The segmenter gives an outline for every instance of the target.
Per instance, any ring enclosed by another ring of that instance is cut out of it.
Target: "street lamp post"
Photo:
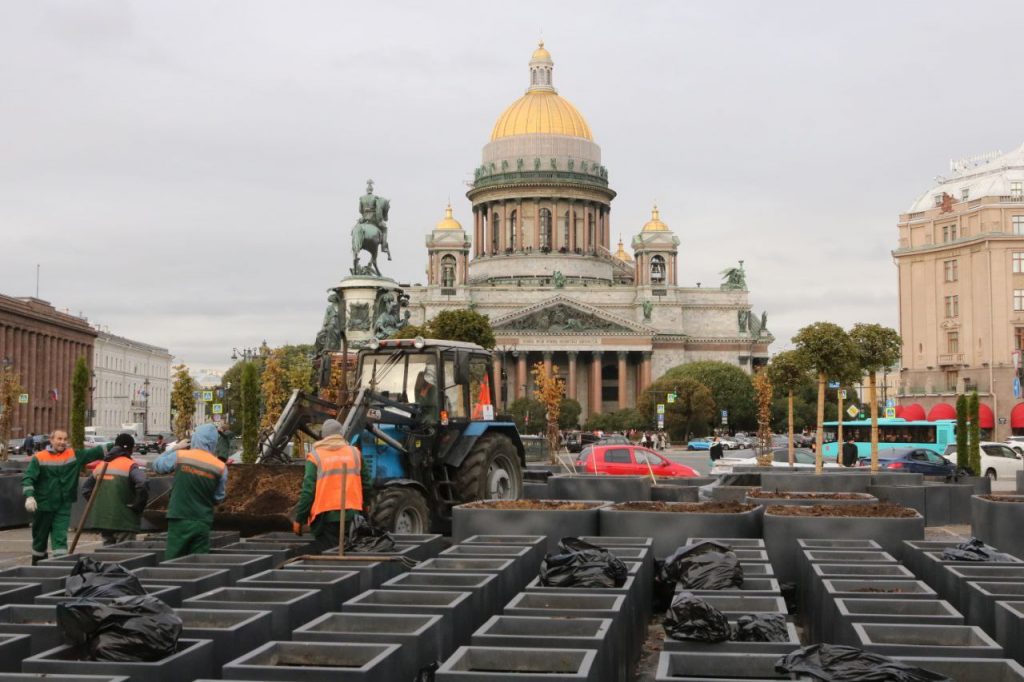
[[[232,360],[237,360],[241,359],[247,362],[259,356],[261,352],[260,347],[253,347],[249,348],[241,348],[243,349],[234,348],[231,357]]]
[[[148,412],[149,390],[150,382],[148,376],[143,383],[144,389],[143,393],[144,403],[144,427],[142,436],[145,436],[149,431]]]

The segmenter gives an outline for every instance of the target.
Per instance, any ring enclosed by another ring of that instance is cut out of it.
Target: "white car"
[[[733,473],[734,467],[748,467],[758,466],[756,457],[743,458],[733,457],[724,457],[715,462],[710,471],[710,475]],[[794,448],[794,469],[806,469],[815,467],[815,452],[805,448]],[[787,448],[774,448],[772,467],[777,468],[789,468]],[[826,457],[824,464],[824,468],[835,468],[839,466],[835,459]]]
[[[1015,480],[1016,473],[1024,468],[1024,458],[1008,444],[992,442],[982,442],[980,446],[981,452],[981,471],[976,473],[987,476],[993,480]],[[955,446],[950,446],[943,455],[948,460],[956,465],[957,457]]]
[[[1015,451],[1018,454],[1024,456],[1024,436],[1009,436],[1006,441],[1005,444]]]

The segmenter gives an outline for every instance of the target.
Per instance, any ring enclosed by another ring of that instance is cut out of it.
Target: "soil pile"
[[[732,502],[680,503],[676,502],[649,502],[639,501],[637,502],[628,502],[612,505],[613,509],[621,511],[643,511],[689,513],[742,513],[754,509],[755,505]]]
[[[227,496],[224,502],[216,510],[218,514],[235,514],[255,516],[287,515],[297,503],[304,473],[304,467],[295,465],[239,465],[230,465],[228,472]],[[156,501],[150,509],[154,511],[166,510],[170,495]]]
[[[464,508],[477,509],[518,510],[587,510],[600,506],[600,503],[588,502],[581,502],[534,500],[483,500],[462,505]]]
[[[892,504],[877,504],[875,505],[822,505],[792,506],[772,505],[767,507],[766,513],[778,516],[826,517],[894,518],[913,518],[919,515],[914,509]]]
[[[982,495],[981,498],[989,501],[1009,503],[1024,503],[1024,496],[1004,495]]]
[[[802,499],[843,500],[851,500],[864,499],[871,496],[863,493],[825,493],[803,492],[769,491],[760,490],[748,492],[748,497],[770,499]]]

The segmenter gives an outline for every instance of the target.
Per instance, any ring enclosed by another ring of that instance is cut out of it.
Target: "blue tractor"
[[[262,440],[260,462],[286,462],[285,448],[297,430],[318,438],[318,425],[328,418],[342,418],[345,438],[359,447],[371,479],[363,482],[371,524],[399,533],[448,532],[453,505],[484,499],[520,499],[522,492],[522,472],[525,462],[523,443],[512,419],[495,415],[491,352],[468,342],[415,339],[373,340],[358,353],[353,400],[339,411],[335,404],[295,391],[271,432]]]

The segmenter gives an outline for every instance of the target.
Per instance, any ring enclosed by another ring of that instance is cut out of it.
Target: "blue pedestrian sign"
[[[832,389],[836,389],[840,388],[840,382],[838,381],[829,381],[828,384],[828,388]]]
[[[896,403],[895,399],[891,398],[890,398],[885,401],[885,407],[888,408],[895,408],[896,404]]]
[[[1019,399],[1021,396],[1021,383],[1019,377],[1015,376],[1013,380],[1013,394],[1015,399]]]

